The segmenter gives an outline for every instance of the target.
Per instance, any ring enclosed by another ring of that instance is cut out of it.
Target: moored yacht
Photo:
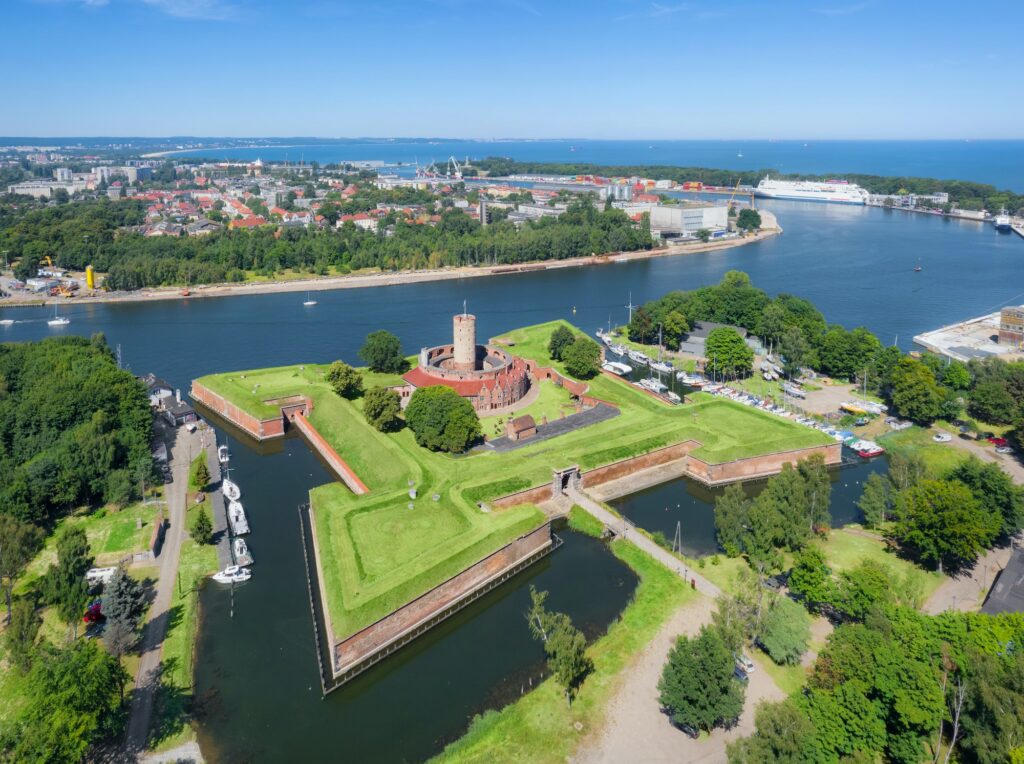
[[[238,501],[230,501],[228,507],[228,520],[233,536],[239,536],[244,535],[250,532],[249,524],[242,504]]]
[[[227,477],[224,477],[222,484],[222,491],[225,497],[230,501],[239,501],[241,496],[240,490],[239,486]]]
[[[222,570],[212,575],[213,580],[219,583],[228,584],[239,583],[247,581],[251,578],[251,572],[246,568],[236,565],[231,565]]]
[[[226,444],[218,446],[218,460],[220,464],[226,464],[229,460],[229,456],[228,447]]]
[[[253,558],[245,542],[242,538],[234,538],[232,546],[236,565],[240,566],[244,566],[253,564]]]

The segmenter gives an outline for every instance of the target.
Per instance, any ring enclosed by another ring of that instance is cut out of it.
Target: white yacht
[[[222,570],[212,575],[213,580],[219,583],[228,584],[239,583],[247,581],[251,578],[251,573],[247,568],[236,565],[231,565]]]
[[[650,365],[652,369],[660,373],[669,374],[673,372],[673,368],[671,364],[667,362],[659,361],[652,361]]]
[[[227,477],[225,477],[222,482],[222,491],[225,497],[230,501],[239,501],[241,496],[240,490],[239,486]]]
[[[648,356],[641,352],[633,350],[628,350],[627,354],[629,359],[639,364],[645,365],[649,363],[650,359]]]
[[[602,364],[602,369],[616,375],[621,376],[627,374],[632,371],[632,368],[626,364],[613,361],[607,361]]]
[[[666,385],[658,380],[651,378],[642,379],[637,382],[638,385],[657,394],[662,394],[669,389]]]
[[[245,542],[242,538],[235,538],[232,543],[236,565],[241,566],[251,565],[254,561],[252,556]]]
[[[246,515],[242,504],[238,501],[230,501],[228,507],[228,522],[232,532],[232,535],[237,536],[248,534],[250,530]]]
[[[47,323],[50,326],[56,327],[65,326],[70,324],[70,320],[63,316],[58,316],[56,306],[55,309],[54,318],[48,320]]]
[[[229,460],[229,454],[227,444],[218,446],[218,460],[220,464],[226,464]]]
[[[3,326],[12,325],[16,322],[12,319],[0,319],[0,326]]]
[[[311,299],[309,291],[307,293],[307,297],[303,304],[304,306],[309,307],[314,306],[318,304],[316,300]]]

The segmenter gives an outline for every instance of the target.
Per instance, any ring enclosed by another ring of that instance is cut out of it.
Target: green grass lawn
[[[914,600],[913,605],[918,608],[935,591],[945,578],[942,574],[925,570],[907,560],[902,559],[888,550],[882,541],[839,530],[833,530],[822,544],[822,548],[829,567],[836,572],[853,569],[863,561],[870,559],[888,568],[894,579],[900,582],[899,593],[901,598]]]
[[[159,505],[151,499],[149,504],[136,504],[120,510],[106,509],[74,514],[62,520],[55,531],[47,537],[44,547],[29,565],[19,582],[16,591],[24,591],[26,586],[44,574],[51,564],[57,563],[56,541],[61,525],[75,525],[84,527],[91,551],[95,556],[95,566],[100,567],[117,564],[120,560],[133,554],[147,549],[153,529],[153,523]],[[137,524],[141,520],[141,529]]]
[[[626,669],[678,607],[701,596],[689,590],[681,579],[628,542],[618,541],[610,545],[613,553],[638,573],[640,582],[631,602],[606,634],[587,649],[594,662],[594,671],[586,680],[572,706],[568,706],[560,688],[552,679],[546,680],[530,693],[499,711],[490,711],[474,719],[466,735],[450,745],[432,761],[489,764],[495,760],[531,762],[566,762],[584,736],[599,733],[608,710],[608,704]]]
[[[151,729],[151,745],[157,750],[167,750],[194,738],[194,732],[189,722],[186,708],[191,699],[195,638],[198,626],[198,587],[203,578],[217,570],[216,546],[200,545],[187,536],[182,543],[179,565],[179,577],[180,587],[176,586],[172,597],[168,630],[162,653],[163,686],[158,696],[155,719]],[[189,508],[188,526],[192,521],[198,508]]]
[[[933,434],[928,430],[915,426],[904,430],[887,433],[877,440],[891,452],[905,456],[917,455],[922,459],[931,475],[935,477],[944,475],[966,460],[968,455],[951,443],[937,443],[932,440]]]
[[[336,638],[349,635],[543,522],[543,515],[532,505],[485,513],[476,504],[548,482],[553,468],[577,464],[586,470],[689,439],[703,443],[694,455],[712,463],[832,442],[818,432],[732,402],[701,395],[696,403],[672,407],[620,379],[599,376],[590,381],[590,393],[619,407],[621,416],[503,454],[485,450],[458,456],[430,452],[416,445],[410,430],[383,435],[364,422],[361,400],[350,401],[337,397],[323,381],[323,366],[308,365],[212,375],[198,381],[254,414],[270,416],[278,409],[267,401],[306,394],[315,402],[309,419],[367,485],[371,493],[356,497],[338,482],[311,491],[326,599]],[[547,341],[557,321],[501,335],[515,353],[543,364],[559,367],[547,354]],[[542,390],[540,406],[559,405],[557,393]],[[419,494],[409,511],[409,480]],[[398,377],[382,377],[379,382],[396,384]]]

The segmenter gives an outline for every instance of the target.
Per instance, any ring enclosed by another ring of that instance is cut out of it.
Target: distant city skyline
[[[947,0],[899,3],[813,0],[771,4],[756,1],[582,0],[407,0],[354,2],[319,0],[298,5],[268,0],[11,0],[5,7],[6,37],[0,61],[8,75],[0,81],[0,136],[384,137],[640,139],[1010,139],[1024,137],[1024,101],[1014,97],[1012,84],[1024,70],[1024,56],[1015,35],[1024,20],[1024,7],[1001,1],[986,9]]]

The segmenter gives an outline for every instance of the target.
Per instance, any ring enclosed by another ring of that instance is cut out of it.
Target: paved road
[[[673,554],[659,546],[648,537],[592,499],[585,493],[577,489],[571,489],[567,492],[570,499],[595,517],[609,528],[622,535],[652,557],[686,580],[694,582],[696,590],[711,597],[716,597],[721,593],[719,588],[688,567]]]
[[[1017,484],[1024,485],[1024,464],[1019,457],[1014,454],[997,454],[991,445],[983,445],[976,441],[955,436],[947,445],[966,451],[985,461],[997,464],[1012,477]],[[932,429],[932,434],[944,431],[937,429]]]
[[[158,682],[163,642],[167,631],[169,612],[178,570],[181,543],[184,537],[189,468],[191,456],[202,447],[201,432],[189,433],[183,429],[168,431],[169,462],[174,480],[166,486],[165,495],[169,516],[169,525],[159,557],[159,576],[156,586],[156,594],[142,638],[142,652],[136,678],[136,688],[133,693],[124,751],[131,761],[137,758],[145,751]]]

